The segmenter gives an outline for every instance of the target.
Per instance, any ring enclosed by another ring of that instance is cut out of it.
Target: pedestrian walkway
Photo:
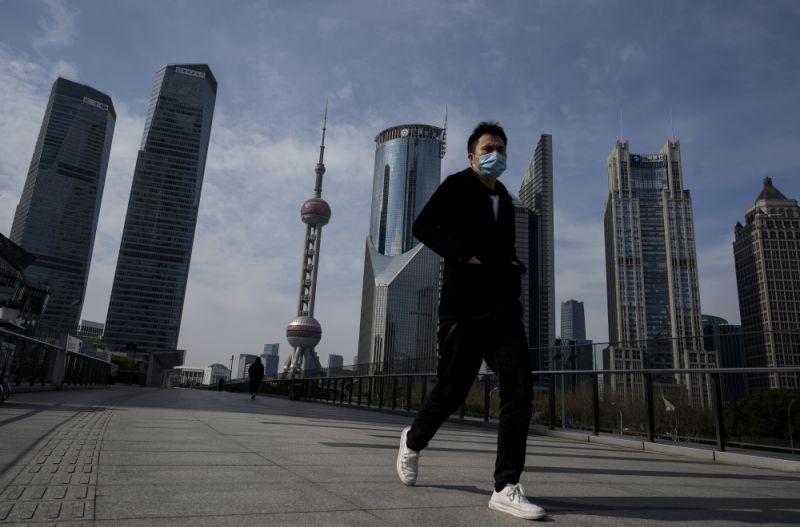
[[[448,423],[422,455],[417,487],[402,486],[394,471],[400,429],[410,421],[408,417],[267,396],[251,401],[248,394],[180,389],[156,389],[117,386],[105,389],[16,394],[0,407],[0,524],[41,525],[95,525],[276,526],[283,525],[510,526],[532,523],[489,510],[496,431]],[[796,474],[718,464],[680,457],[531,435],[528,444],[528,467],[521,480],[532,500],[548,510],[548,520],[564,526],[639,526],[643,525],[784,526],[800,524],[800,478]]]

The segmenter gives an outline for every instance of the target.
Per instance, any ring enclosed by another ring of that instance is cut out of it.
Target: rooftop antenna
[[[672,137],[672,141],[674,144],[675,140],[675,129],[673,119],[672,109],[671,108],[669,113],[670,119],[670,124]]]
[[[620,107],[620,142],[621,144],[624,140],[623,127],[623,111]]]

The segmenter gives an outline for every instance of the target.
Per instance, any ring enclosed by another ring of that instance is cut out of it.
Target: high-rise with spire
[[[410,124],[391,127],[379,133],[375,139],[376,144],[370,230],[366,243],[358,354],[358,363],[361,368],[370,368],[372,372],[433,371],[435,363],[439,269],[440,257],[413,237],[413,222],[439,184],[441,173],[441,160],[445,153],[446,129],[423,124]]]
[[[800,210],[797,200],[788,198],[773,185],[772,178],[764,179],[763,188],[755,203],[745,211],[745,226],[737,222],[735,229],[734,253],[741,320],[744,335],[746,367],[776,367],[800,365],[800,270]],[[781,388],[798,388],[800,384],[800,373],[772,373],[768,375],[748,374],[750,389]]]
[[[58,77],[53,85],[23,191],[15,213],[10,240],[35,256],[35,260],[26,270],[26,278],[50,285],[50,299],[39,323],[39,336],[62,343],[66,342],[66,334],[76,332],[83,302],[97,225],[116,117],[111,98],[89,86]]]
[[[315,168],[316,180],[313,197],[305,201],[301,209],[301,219],[306,226],[302,257],[299,293],[296,316],[287,326],[287,339],[293,350],[286,364],[284,372],[289,376],[304,375],[311,370],[320,370],[321,366],[315,348],[321,339],[322,333],[321,324],[314,318],[315,296],[316,292],[322,229],[329,221],[331,216],[331,209],[328,203],[321,198],[323,176],[325,172],[324,159],[324,147],[327,119],[327,104],[326,104],[318,162]]]
[[[169,353],[175,355],[180,329],[216,96],[217,82],[207,64],[173,64],[162,67],[156,75],[147,113],[141,145],[137,158],[108,311],[104,338],[110,344],[136,351],[141,359],[151,366],[155,351],[163,354],[155,358],[163,368],[171,367],[175,361],[167,359]],[[148,378],[154,383],[160,383],[157,370],[148,368]]]

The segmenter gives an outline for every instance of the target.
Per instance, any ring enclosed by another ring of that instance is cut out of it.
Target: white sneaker
[[[494,491],[492,496],[488,504],[488,508],[507,513],[520,518],[535,520],[546,517],[546,511],[542,508],[528,501],[525,495],[525,492],[521,484],[508,484],[500,491]]]
[[[411,428],[410,426],[403,429],[401,433],[400,444],[396,464],[397,473],[402,483],[409,486],[415,485],[418,473],[418,463],[420,452],[414,451],[408,448],[406,444],[406,437]]]

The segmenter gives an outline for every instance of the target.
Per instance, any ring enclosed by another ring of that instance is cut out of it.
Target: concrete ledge
[[[551,430],[547,429],[545,435],[551,437],[558,438],[575,441],[582,442],[590,442],[590,438],[588,433],[582,432],[568,431],[560,430]]]
[[[643,445],[645,451],[665,454],[678,455],[695,459],[714,462],[714,451],[699,448],[670,444],[644,442]]]
[[[111,385],[65,385],[57,386],[49,384],[43,386],[39,384],[35,384],[33,385],[19,385],[21,386],[11,385],[11,398],[16,394],[53,391],[70,390],[83,390],[106,389]]]
[[[756,456],[732,452],[728,452],[714,451],[714,460],[718,463],[770,469],[786,472],[800,473],[800,462],[791,460],[761,456]]]
[[[733,452],[722,452],[705,448],[661,443],[651,443],[643,440],[616,436],[595,436],[584,431],[551,430],[543,425],[531,425],[529,430],[531,434],[546,436],[565,440],[603,445],[669,455],[676,455],[701,461],[774,470],[783,472],[800,473],[800,461],[764,456],[744,454]],[[397,409],[372,407],[333,403],[336,406],[404,416],[412,418],[416,416],[417,410],[408,411]],[[462,419],[455,415],[448,419],[449,423],[476,427],[497,428],[496,418],[486,422],[479,418],[468,418]],[[333,404],[322,401],[308,399],[305,401],[326,404]],[[283,398],[285,397],[273,394],[264,394],[271,397]]]
[[[589,442],[592,443],[638,450],[644,450],[644,441],[606,436],[589,436]]]

